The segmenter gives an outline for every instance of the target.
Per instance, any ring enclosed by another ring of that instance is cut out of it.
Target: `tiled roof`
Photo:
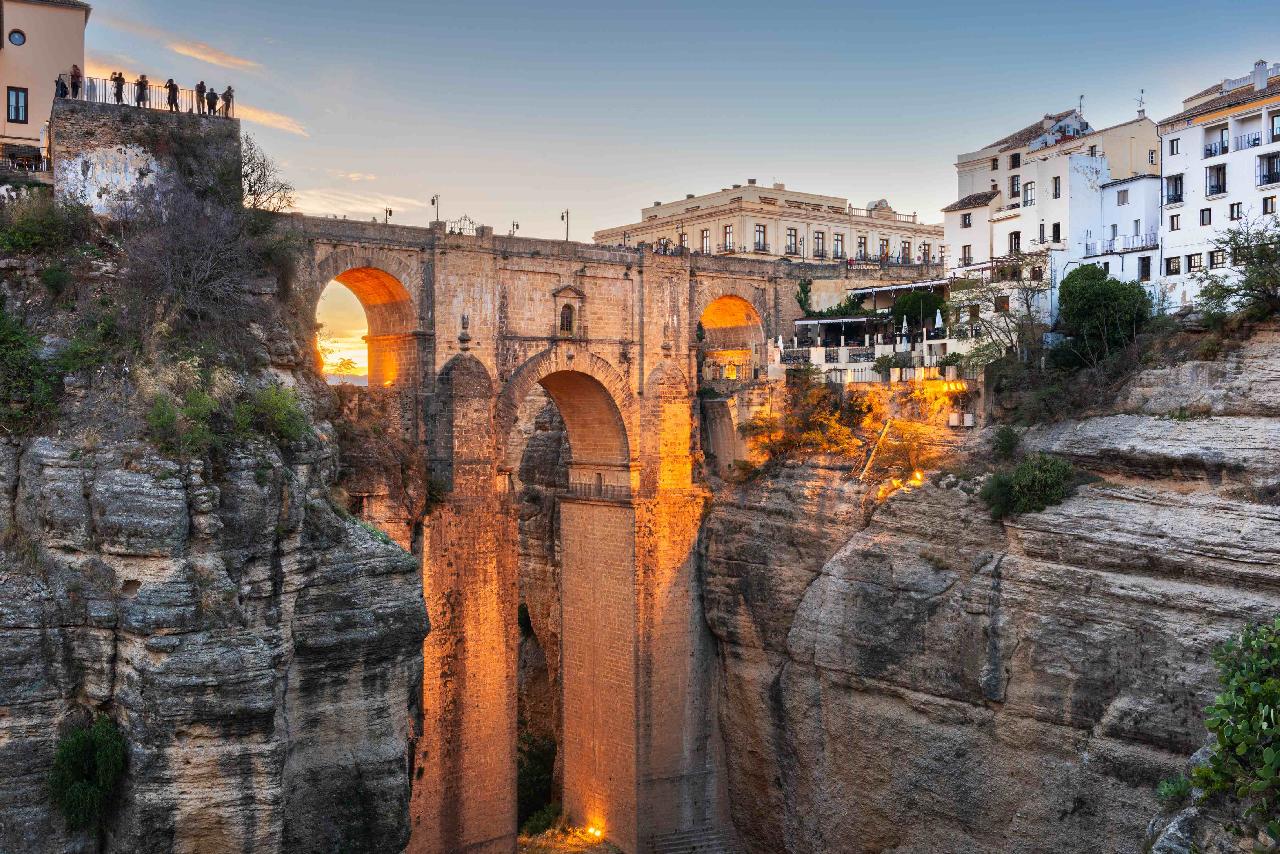
[[[999,191],[992,190],[971,194],[944,208],[942,212],[952,212],[982,207],[988,205],[993,198],[999,194]]]
[[[1271,77],[1267,87],[1261,91],[1255,90],[1253,86],[1248,84],[1167,118],[1161,120],[1159,124],[1164,124],[1181,121],[1218,110],[1248,103],[1254,100],[1280,94],[1280,77]],[[1206,91],[1221,87],[1220,83]]]
[[[1008,136],[989,144],[986,148],[994,148],[999,147],[1002,151],[1026,145],[1044,133],[1043,118]],[[1068,110],[1060,113],[1046,116],[1055,123],[1071,115],[1075,110]]]
[[[90,4],[79,0],[20,0],[18,1],[40,5],[47,5],[64,7],[83,10],[87,13],[91,12],[92,8]]]

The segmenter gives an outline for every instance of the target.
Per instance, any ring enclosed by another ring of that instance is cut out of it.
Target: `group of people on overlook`
[[[235,94],[230,85],[220,94],[215,87],[208,86],[202,79],[194,89],[194,112],[201,115],[232,117],[234,108]],[[107,102],[108,92],[97,92],[98,81],[91,78],[86,79],[78,65],[73,65],[68,75],[58,77],[55,84],[55,93],[58,98],[80,99],[83,89],[86,101]],[[133,103],[138,107],[150,107],[152,85],[145,73],[129,84],[122,72],[112,72],[109,81],[109,94],[117,105],[125,104],[126,87],[131,85]],[[170,77],[161,87],[166,93],[167,108],[171,112],[180,112],[180,86]]]

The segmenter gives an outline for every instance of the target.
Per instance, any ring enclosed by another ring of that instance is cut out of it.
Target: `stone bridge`
[[[434,473],[448,486],[447,500],[422,523],[423,587],[433,628],[424,643],[424,726],[413,761],[412,852],[513,852],[516,835],[518,581],[511,453],[521,404],[540,387],[554,402],[568,431],[569,484],[559,503],[564,807],[571,823],[595,827],[626,852],[645,852],[665,834],[716,826],[721,819],[710,652],[696,583],[695,544],[706,494],[693,477],[701,457],[696,390],[700,346],[756,350],[797,316],[795,269],[785,263],[693,256],[672,256],[574,243],[499,236],[482,226],[473,234],[448,234],[442,223],[416,228],[297,216],[289,219],[307,246],[293,294],[299,312],[312,318],[321,292],[332,279],[348,287],[366,308],[371,383],[398,391],[404,429],[429,448]]]

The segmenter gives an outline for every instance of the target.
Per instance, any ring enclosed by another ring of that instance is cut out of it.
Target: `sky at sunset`
[[[898,211],[917,211],[933,222],[955,193],[954,159],[1049,112],[1068,109],[1084,94],[1086,117],[1096,128],[1131,118],[1141,88],[1154,119],[1177,111],[1182,97],[1226,76],[1243,76],[1256,59],[1280,60],[1274,2],[1240,0],[1225,7],[1186,2],[808,3],[557,3],[288,0],[97,0],[87,35],[89,72],[105,76],[114,70],[236,88],[238,114],[297,187],[301,210],[368,219],[392,207],[395,223],[424,224],[434,218],[429,199],[439,193],[442,219],[469,216],[504,233],[518,220],[522,236],[563,237],[559,211],[570,208],[572,237],[586,242],[596,229],[634,221],[643,205],[756,179],[844,197],[858,205],[885,196]],[[351,340],[359,304],[330,320],[331,333]]]

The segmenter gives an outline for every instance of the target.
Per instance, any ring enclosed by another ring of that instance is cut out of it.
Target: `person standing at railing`
[[[178,112],[178,101],[179,87],[171,77],[166,83],[165,87],[167,94],[167,104],[170,112]]]
[[[196,109],[198,114],[203,115],[206,109],[205,100],[207,89],[205,82],[202,80],[195,86],[195,91]]]
[[[70,74],[71,96],[74,100],[79,98],[83,80],[83,73],[78,65],[73,64]]]
[[[63,99],[67,98],[68,92],[68,88],[66,83],[60,75],[55,81],[55,97],[59,99]]]
[[[121,72],[118,71],[113,73],[110,79],[113,87],[114,97],[115,102],[118,106],[123,104],[125,77]]]
[[[233,112],[234,96],[234,91],[230,84],[222,94],[223,112],[224,117],[231,117]]]
[[[206,95],[206,108],[209,116],[214,117],[218,115],[218,101],[219,97],[214,87],[210,87]]]
[[[147,105],[149,98],[149,81],[144,73],[135,82],[135,105],[140,108]]]

